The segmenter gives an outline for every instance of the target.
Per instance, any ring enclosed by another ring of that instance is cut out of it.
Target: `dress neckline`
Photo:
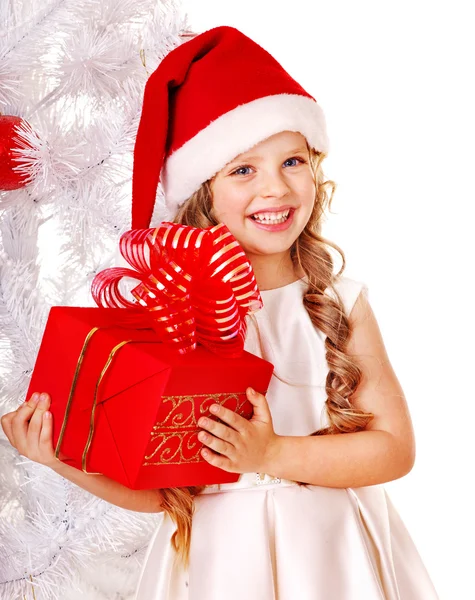
[[[303,277],[283,286],[266,290],[259,290],[261,295],[269,295],[292,287],[293,286],[297,286],[298,284],[307,283],[307,281],[306,277]]]

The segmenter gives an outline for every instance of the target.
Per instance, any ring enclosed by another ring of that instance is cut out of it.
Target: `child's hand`
[[[34,461],[55,469],[60,462],[55,458],[52,437],[52,415],[45,416],[50,404],[50,398],[48,394],[44,394],[42,400],[39,393],[34,393],[30,400],[21,405],[17,410],[6,414],[1,417],[1,423],[3,430],[9,441],[18,451],[22,455]]]
[[[219,405],[213,405],[210,411],[230,426],[208,419],[202,418],[198,421],[198,425],[212,434],[204,432],[199,432],[198,439],[211,449],[203,449],[201,453],[207,462],[226,471],[238,473],[259,472],[266,472],[266,468],[275,449],[279,436],[274,432],[271,414],[265,396],[248,387],[247,396],[254,407],[254,414],[249,421],[232,411]],[[212,410],[215,406],[219,407],[217,411]]]

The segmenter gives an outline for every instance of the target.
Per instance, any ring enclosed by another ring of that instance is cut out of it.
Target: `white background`
[[[385,485],[416,544],[442,600],[474,599],[473,584],[475,529],[473,487],[475,448],[474,380],[473,267],[475,252],[473,237],[475,98],[473,82],[475,48],[471,2],[374,1],[268,0],[242,0],[238,2],[184,0],[191,28],[197,33],[218,25],[234,25],[275,56],[285,68],[320,103],[326,115],[331,150],[324,164],[325,175],[338,183],[332,211],[323,234],[343,248],[348,263],[345,274],[368,283],[371,301],[393,366],[406,394],[416,434],[417,456],[415,467],[406,477]],[[253,68],[243,60],[242,69]]]

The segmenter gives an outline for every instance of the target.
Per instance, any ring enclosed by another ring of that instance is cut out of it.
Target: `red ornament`
[[[19,164],[18,158],[21,156],[22,146],[32,147],[24,139],[19,139],[18,135],[21,128],[26,128],[31,129],[28,123],[18,116],[4,115],[0,115],[0,190],[8,191],[23,187],[29,183],[28,177],[16,170]]]

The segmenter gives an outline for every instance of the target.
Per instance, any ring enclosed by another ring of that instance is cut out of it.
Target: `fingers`
[[[44,393],[39,396],[39,400],[36,400],[36,405],[33,413],[30,419],[28,429],[27,428],[26,444],[28,456],[39,457],[41,454],[39,446],[40,442],[40,436],[44,421],[44,416],[50,405],[50,399],[49,395]]]
[[[54,456],[53,435],[53,422],[52,413],[46,410],[44,414],[43,413],[42,425],[39,438],[39,452],[41,456],[50,457],[52,460]],[[55,464],[55,461],[52,462]]]
[[[2,416],[1,425],[9,441],[17,450],[20,454],[30,459],[55,469],[58,463],[55,455],[53,443],[53,418],[49,409],[51,400],[48,394],[42,394],[34,393],[29,401],[20,406],[17,410]]]
[[[204,432],[199,432],[198,439],[204,444],[218,453],[230,457],[235,449],[233,445]]]
[[[23,421],[26,421],[30,418],[36,404],[39,394],[33,394],[29,402],[25,401],[18,409],[2,416],[1,421],[2,427],[8,439],[12,446],[17,447],[17,443],[15,439],[15,433],[21,441],[21,430],[26,431],[28,425],[23,426]],[[15,429],[12,427],[15,421]]]
[[[214,404],[210,407],[210,411],[220,419],[229,425],[235,430],[240,433],[244,433],[248,425],[248,420],[231,410],[224,407],[218,404]],[[200,424],[201,420],[197,423]],[[214,421],[210,420],[214,423]]]
[[[237,433],[232,429],[227,426],[212,419],[207,418],[203,417],[198,421],[198,425],[204,429],[212,433],[217,437],[228,442],[233,443],[237,437]]]
[[[212,419],[202,418],[197,423],[207,431],[202,431],[198,435],[198,440],[210,448],[221,454],[228,456],[236,450],[236,444],[238,440],[238,433],[229,427]],[[214,435],[212,435],[206,432],[208,431]]]
[[[20,454],[25,454],[27,451],[27,434],[30,420],[32,417],[39,399],[40,393],[34,393],[30,399],[23,404],[12,414],[11,425],[11,429],[13,444],[16,447]]]
[[[42,394],[40,399],[40,393],[34,393],[29,400],[19,407],[16,411],[11,414],[10,427],[11,443],[17,449],[20,454],[35,460],[38,453],[39,438],[42,425],[42,419],[43,415],[49,406],[50,400],[48,394]]]
[[[35,392],[28,401],[24,402],[15,412],[11,413],[11,433],[13,441],[13,445],[20,451],[19,445],[23,447],[25,445],[29,422],[35,410],[40,395]]]

